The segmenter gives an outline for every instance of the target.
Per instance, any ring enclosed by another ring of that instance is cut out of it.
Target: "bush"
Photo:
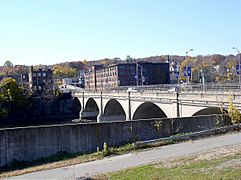
[[[231,119],[232,123],[234,124],[241,123],[241,116],[240,112],[233,104],[233,98],[232,100],[231,96],[229,96],[229,102],[230,102],[228,110],[228,114]]]
[[[104,142],[103,149],[103,156],[107,156],[111,154],[110,153],[108,146],[106,142]]]

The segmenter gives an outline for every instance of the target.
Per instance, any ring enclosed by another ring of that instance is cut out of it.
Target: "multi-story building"
[[[52,70],[49,69],[45,70],[41,69],[37,70],[33,70],[33,67],[31,66],[28,76],[29,76],[29,84],[30,90],[31,90],[33,94],[40,95],[53,95],[54,91],[54,87]]]
[[[87,72],[86,71],[84,76],[85,84],[85,88],[88,90],[95,90],[97,88],[96,73],[98,71],[101,69],[103,69],[103,65],[95,65],[90,68],[89,69]]]
[[[108,67],[98,66],[93,66],[90,71],[85,74],[85,88],[88,90],[102,90],[110,88],[114,88],[120,86],[130,86],[143,85],[166,84],[170,84],[169,63],[161,63],[141,62],[136,63],[121,63],[109,65]]]

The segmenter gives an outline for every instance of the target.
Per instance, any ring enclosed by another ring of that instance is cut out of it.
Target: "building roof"
[[[106,67],[111,67],[119,65],[134,65],[137,63],[130,62],[132,63],[124,62],[117,62],[119,63],[111,64],[108,66]],[[143,61],[139,61],[138,64],[168,64],[170,63],[166,63],[160,62],[161,63],[155,62]]]

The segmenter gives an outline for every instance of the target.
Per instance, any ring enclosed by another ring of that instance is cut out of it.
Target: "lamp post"
[[[185,62],[186,60],[186,81],[188,85],[189,80],[187,66],[187,57],[189,52],[194,50],[192,49],[188,49],[190,50],[186,51]]]
[[[241,88],[240,85],[241,81],[240,76],[240,51],[235,47],[231,48],[235,50],[238,52],[238,56],[237,54],[238,58],[238,63],[239,63],[238,68],[239,72],[238,70],[239,73],[238,75],[239,77],[239,88]]]

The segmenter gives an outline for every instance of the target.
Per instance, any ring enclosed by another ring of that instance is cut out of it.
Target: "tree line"
[[[168,55],[154,56],[143,58],[133,58],[129,55],[123,60],[119,58],[106,58],[98,60],[90,61],[85,60],[81,61],[75,61],[60,63],[48,66],[44,65],[35,65],[33,69],[52,69],[54,77],[60,79],[67,77],[76,77],[80,71],[86,71],[93,65],[97,64],[101,64],[105,66],[116,63],[121,62],[136,63],[134,62],[146,61],[156,63],[165,62],[169,62],[171,66],[173,62],[178,66],[178,70],[180,74],[179,80],[185,80],[184,73],[184,67],[189,66],[192,68],[192,74],[191,81],[194,83],[199,83],[202,76],[205,78],[205,82],[230,83],[237,81],[238,75],[236,69],[237,64],[238,66],[238,60],[237,56],[231,55],[225,56],[217,54],[212,55],[200,56],[202,55],[190,57],[172,55]],[[14,67],[11,61],[6,61],[3,67],[0,72],[0,75],[2,75],[28,73],[29,66],[19,65],[15,65]]]

